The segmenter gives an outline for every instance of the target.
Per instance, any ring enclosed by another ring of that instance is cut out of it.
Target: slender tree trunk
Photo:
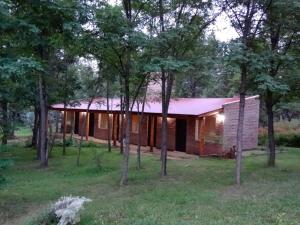
[[[9,123],[9,138],[13,139],[15,136],[15,121],[17,120],[17,116],[15,112],[13,111],[11,111],[8,121]]]
[[[111,130],[110,115],[109,117],[110,113],[109,100],[109,80],[107,80],[106,95],[106,100],[107,110],[108,118],[107,116],[108,130],[107,139],[108,151],[111,152]]]
[[[85,117],[84,117],[81,129],[81,133],[79,134],[81,134],[78,150],[76,165],[79,166],[80,164],[80,159],[82,146],[83,138],[84,134],[83,136],[84,131],[88,132],[86,130],[87,117],[88,117],[89,110],[94,98],[92,98],[89,103],[87,108],[85,112],[86,112]]]
[[[38,106],[35,105],[34,108],[34,122],[32,131],[32,135],[31,146],[37,147],[38,132],[39,116],[39,111]]]
[[[123,154],[122,170],[121,175],[120,185],[124,185],[127,184],[128,180],[129,163],[130,147],[131,127],[132,117],[131,119],[130,102],[129,82],[129,79],[125,78],[124,83],[124,103],[126,119],[125,141],[125,146]]]
[[[141,150],[142,130],[142,124],[144,112],[145,105],[147,93],[147,85],[146,88],[143,99],[141,113],[138,114],[138,138],[137,155],[137,169],[140,169],[141,167]]]
[[[161,176],[166,176],[167,174],[167,160],[168,134],[168,124],[167,120],[168,116],[168,111],[171,95],[174,79],[174,74],[170,73],[168,75],[162,67],[162,132],[161,153],[161,162],[162,160],[161,167]]]
[[[63,126],[64,124],[63,129],[63,148],[62,155],[66,155],[66,133],[67,129],[66,125],[67,127],[66,121],[67,117],[66,106],[66,102],[64,102],[64,107],[63,122]]]
[[[81,136],[78,149],[77,159],[77,163],[76,163],[78,167],[80,165],[80,161],[81,151],[83,139],[83,133],[86,128],[87,119],[91,104],[92,104],[95,98],[95,97],[98,93],[98,92],[100,85],[100,81],[98,80],[96,84],[96,87],[94,95],[93,95],[88,103],[86,111],[86,114],[83,121],[81,129]],[[87,130],[86,132],[88,132]]]
[[[69,140],[72,141],[73,140],[74,130],[75,117],[75,113],[73,114],[74,116],[71,122],[71,132]]]
[[[1,101],[2,115],[2,130],[3,128],[2,143],[4,145],[6,145],[8,140],[7,141],[9,134],[9,127],[8,110],[8,102],[6,100],[2,100],[4,101]]]
[[[271,91],[269,90],[267,90],[266,97],[266,104],[268,123],[268,142],[269,154],[268,165],[274,167],[275,165],[275,143],[274,132],[274,128],[273,123],[274,125],[273,110],[273,95]]]
[[[58,133],[59,131],[59,124],[60,112],[57,111],[55,114],[55,133]]]
[[[123,154],[124,145],[123,141],[124,135],[124,113],[123,108],[124,110],[124,104],[123,97],[121,94],[120,109],[121,109],[120,112],[120,129],[119,131],[120,135],[119,133],[120,137],[120,154]]]
[[[240,185],[241,181],[241,174],[242,160],[243,140],[243,125],[244,121],[245,101],[245,97],[246,81],[247,69],[245,64],[241,65],[241,74],[240,93],[239,112],[238,122],[237,131],[237,143],[236,162],[236,184]]]
[[[48,166],[48,157],[47,138],[47,117],[48,113],[47,106],[47,101],[45,89],[45,85],[41,74],[39,74],[39,97],[40,107],[39,105],[40,111],[40,118],[39,116],[40,126],[39,130],[40,134],[39,136],[40,138],[39,142],[40,160],[41,160],[40,165],[43,169],[44,168]]]

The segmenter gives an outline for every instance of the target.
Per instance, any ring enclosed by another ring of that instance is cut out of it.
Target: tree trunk
[[[138,114],[138,138],[137,155],[137,169],[140,169],[141,167],[141,150],[142,130],[141,128],[142,126],[143,117],[145,105],[147,93],[147,85],[146,88],[143,99],[141,113]]]
[[[42,168],[48,167],[48,157],[47,138],[47,117],[48,113],[47,106],[47,100],[45,90],[45,85],[41,74],[39,74],[39,100],[40,104],[39,109],[40,107],[40,112],[39,123],[40,121],[39,134],[40,132],[39,138],[40,138],[39,142],[40,162],[41,160],[40,165]]]
[[[121,109],[120,112],[120,120],[121,120],[120,124],[120,128],[119,132],[120,138],[119,137],[120,141],[120,154],[123,154],[124,145],[123,141],[124,135],[124,111],[123,113],[124,105],[123,97],[121,94],[120,109]]]
[[[84,130],[86,130],[87,117],[88,117],[89,110],[94,98],[92,98],[89,103],[87,108],[85,112],[86,112],[82,125],[81,129],[81,133],[79,134],[81,134],[78,150],[76,165],[79,166],[80,164],[80,159],[82,146],[83,138],[83,134]]]
[[[66,133],[67,129],[66,125],[67,127],[66,123],[67,115],[66,108],[66,104],[64,101],[64,107],[63,122],[63,148],[62,155],[66,155]]]
[[[107,110],[108,118],[107,116],[108,130],[107,139],[108,151],[111,152],[111,130],[110,115],[109,117],[110,113],[109,100],[109,82],[107,79],[106,95],[106,100]]]
[[[8,140],[7,141],[9,134],[9,127],[8,110],[8,102],[6,100],[2,100],[4,101],[1,101],[2,115],[2,130],[3,128],[2,143],[4,145],[6,145]]]
[[[239,112],[238,122],[237,131],[237,139],[236,144],[237,142],[236,161],[236,184],[240,185],[241,181],[241,172],[242,160],[243,140],[243,127],[244,119],[245,99],[245,93],[247,69],[245,64],[241,65],[241,74],[240,93]]]
[[[269,90],[267,90],[266,97],[266,107],[267,111],[268,127],[268,146],[269,154],[268,165],[274,167],[275,165],[275,144],[273,120],[273,95],[271,91]]]
[[[39,110],[38,106],[35,105],[34,108],[34,122],[32,131],[32,135],[31,146],[38,148],[37,147],[38,131],[39,119]]]
[[[55,133],[58,133],[59,131],[59,124],[60,112],[56,112],[55,115]]]
[[[130,147],[131,127],[132,117],[131,119],[130,102],[129,82],[129,80],[125,78],[124,83],[124,90],[125,94],[124,103],[126,119],[125,141],[125,146],[123,154],[122,170],[121,175],[120,185],[124,185],[127,184],[128,180],[129,162]]]
[[[75,112],[74,112],[72,121],[71,122],[71,131],[69,139],[69,141],[72,141],[73,139],[74,131],[74,127],[75,123],[74,125],[75,121]]]

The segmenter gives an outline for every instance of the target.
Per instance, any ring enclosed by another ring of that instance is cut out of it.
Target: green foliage
[[[281,134],[275,135],[275,143],[280,146],[296,147],[300,147],[300,134],[298,133],[288,133],[286,134]]]

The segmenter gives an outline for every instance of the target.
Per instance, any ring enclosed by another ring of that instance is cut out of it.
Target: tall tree
[[[241,182],[241,165],[242,161],[243,139],[243,128],[245,108],[245,100],[247,88],[247,82],[254,61],[252,57],[253,45],[258,33],[261,29],[262,23],[270,3],[270,1],[266,4],[262,4],[262,1],[258,0],[224,0],[222,7],[226,9],[226,12],[230,20],[232,25],[235,29],[239,36],[238,44],[236,50],[236,54],[234,55],[234,59],[239,66],[240,70],[240,74],[239,97],[240,97],[239,108],[238,124],[237,129],[237,138],[236,142],[237,146],[236,159],[236,172],[235,181],[238,186]]]
[[[294,0],[281,1],[273,0],[270,5],[263,24],[264,25],[264,29],[260,36],[261,37],[259,50],[260,62],[263,66],[257,73],[256,82],[262,93],[267,113],[268,135],[268,145],[269,153],[268,166],[275,166],[275,155],[274,122],[274,106],[279,103],[281,98],[289,92],[298,87],[300,78],[296,70],[298,66],[296,61],[299,56],[299,49],[297,53],[297,49],[299,45],[299,38],[300,26],[298,22],[300,19],[300,9],[299,2]]]
[[[210,1],[205,2],[193,1],[164,1],[160,0],[157,2],[152,2],[148,8],[150,8],[149,12],[148,29],[150,34],[154,33],[152,41],[151,51],[153,55],[151,62],[153,67],[152,72],[159,72],[161,80],[162,122],[161,160],[161,176],[167,176],[167,135],[168,125],[167,121],[169,104],[172,92],[175,76],[184,71],[189,67],[191,63],[189,58],[187,57],[189,50],[193,49],[198,38],[203,35],[204,31],[208,26],[215,19],[215,15],[210,13],[209,10],[212,5]]]

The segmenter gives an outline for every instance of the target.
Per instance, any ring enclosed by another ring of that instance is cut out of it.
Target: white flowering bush
[[[53,204],[51,211],[53,213],[54,213],[58,220],[59,220],[57,225],[61,225],[74,224],[78,223],[80,220],[79,210],[84,208],[83,207],[84,203],[92,201],[89,199],[84,197],[74,196],[64,196],[66,197],[61,197],[57,202]]]

